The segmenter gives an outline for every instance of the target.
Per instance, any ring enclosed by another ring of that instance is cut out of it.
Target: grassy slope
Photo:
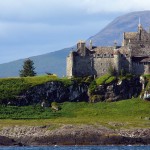
[[[48,76],[50,75],[46,75],[44,76],[27,77],[25,78],[1,78],[0,81],[0,101],[3,100],[7,99],[11,99],[15,97],[20,93],[25,90],[33,86],[38,85],[45,83],[49,81],[59,81],[64,83],[64,85],[67,85],[71,83],[71,80],[63,78],[61,79],[54,75]]]
[[[60,124],[101,124],[113,128],[118,128],[125,127],[123,128],[134,127],[150,127],[150,120],[145,118],[150,118],[150,102],[137,99],[132,99],[130,100],[126,100],[117,102],[109,103],[105,102],[99,103],[87,103],[83,102],[77,103],[71,103],[67,102],[62,104],[60,104],[61,110],[57,112],[52,111],[50,108],[43,109],[38,106],[14,107],[9,106],[5,107],[0,106],[0,126],[15,125],[43,125],[56,124],[53,126]],[[55,76],[37,76],[39,77],[16,78],[12,78],[0,79],[0,99],[4,97],[11,97],[16,95],[23,90],[30,87],[50,81],[60,81],[67,85],[71,83],[71,80],[65,79],[60,79]],[[105,77],[104,80],[100,79],[95,82],[105,82],[110,79],[108,77],[106,81]]]
[[[42,109],[38,106],[34,109],[33,106],[23,107],[1,107],[0,110],[0,118],[8,118],[0,121],[0,126],[13,125],[34,125],[65,124],[95,124],[93,125],[100,124],[108,127],[115,128],[124,128],[137,127],[146,128],[150,127],[150,120],[145,119],[150,117],[150,102],[141,100],[139,99],[130,99],[132,100],[127,100],[116,102],[110,103],[106,102],[98,103],[88,103],[84,102],[74,103],[70,103],[68,102],[61,104],[61,110],[57,112],[52,111],[50,108]],[[15,118],[20,120],[11,120],[11,118]],[[21,120],[22,119],[20,118],[25,119],[25,118],[28,120]],[[46,118],[44,119],[39,119],[41,118]]]

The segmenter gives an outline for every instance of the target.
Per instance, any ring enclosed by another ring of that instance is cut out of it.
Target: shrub
[[[89,90],[88,88],[90,94],[93,94],[97,86],[95,79],[94,82],[93,80],[89,86]]]
[[[112,76],[108,78],[105,82],[105,84],[109,84],[116,80],[116,77],[114,76]]]
[[[58,103],[56,102],[52,102],[51,104],[51,108],[54,110],[58,111],[60,109]]]
[[[84,82],[88,83],[91,83],[93,81],[93,77],[89,76],[85,78],[84,81]]]
[[[97,102],[103,101],[102,96],[100,95],[92,95],[90,98],[90,102],[94,102],[92,103]]]
[[[104,75],[96,79],[96,83],[97,85],[101,85],[105,84],[105,81],[109,79],[111,75],[107,74],[105,75]]]

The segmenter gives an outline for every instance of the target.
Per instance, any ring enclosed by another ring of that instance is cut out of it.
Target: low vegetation
[[[43,84],[49,81],[58,81],[63,83],[65,87],[66,86],[67,86],[71,84],[71,80],[69,79],[63,78],[61,79],[59,78],[55,75],[46,75],[44,76],[27,77],[18,78],[20,77],[16,78],[1,78],[0,81],[0,100],[2,101],[6,99],[11,99],[15,98],[18,94],[25,90],[26,90],[31,87],[38,85]]]
[[[58,124],[92,124],[94,125],[99,124],[112,128],[123,128],[138,127],[145,128],[150,126],[150,102],[139,99],[131,99],[129,100],[125,100],[117,102],[110,103],[108,102],[90,103],[82,102],[75,103],[67,102],[59,104],[58,104],[61,109],[58,111],[53,111],[52,107],[43,108],[38,105],[34,106],[29,106],[19,107],[11,106],[3,107],[5,106],[0,106],[0,119],[4,120],[0,122],[0,126],[13,125],[36,125],[44,125],[53,123]]]
[[[108,74],[107,74],[105,75],[104,75],[96,79],[96,81],[97,85],[101,85],[105,84],[105,82],[112,76]]]

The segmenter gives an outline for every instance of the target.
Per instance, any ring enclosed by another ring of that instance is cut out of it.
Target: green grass
[[[1,102],[6,99],[12,99],[16,97],[20,93],[25,90],[26,90],[31,87],[38,85],[43,84],[49,81],[56,81],[61,82],[65,85],[63,86],[67,86],[71,84],[71,80],[70,79],[62,78],[57,78],[57,76],[53,75],[46,75],[44,76],[27,77],[19,78],[1,78],[0,81],[0,102]]]
[[[98,85],[109,84],[116,80],[117,78],[114,76],[112,76],[108,74],[107,74],[105,75],[104,75],[96,79],[96,84]]]
[[[117,78],[114,76],[112,76],[108,78],[105,82],[105,84],[109,84],[116,80]]]
[[[7,122],[10,125],[36,125],[47,125],[53,123],[57,125],[62,124],[92,124],[94,125],[99,124],[112,128],[133,128],[131,127],[149,128],[150,126],[150,120],[146,118],[150,118],[150,103],[149,101],[145,101],[138,99],[132,99],[130,100],[123,100],[123,101],[108,103],[110,102],[90,103],[83,102],[75,103],[67,102],[60,104],[59,104],[61,109],[58,111],[54,111],[50,108],[46,108],[44,109],[38,106],[32,107],[34,106],[14,107],[10,106],[6,107],[0,107],[0,126],[6,126]]]
[[[105,81],[109,79],[111,76],[112,75],[107,74],[105,75],[104,75],[96,79],[96,84],[99,85],[105,84]]]

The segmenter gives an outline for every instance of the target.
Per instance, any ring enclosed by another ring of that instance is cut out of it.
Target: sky
[[[109,23],[119,16],[130,12],[137,11],[149,10],[150,0],[144,0],[144,2],[141,0],[0,0],[0,59],[0,63],[4,63],[23,58],[26,58],[47,53],[65,48],[75,45],[77,41],[81,39],[85,40],[99,32],[101,30]]]

